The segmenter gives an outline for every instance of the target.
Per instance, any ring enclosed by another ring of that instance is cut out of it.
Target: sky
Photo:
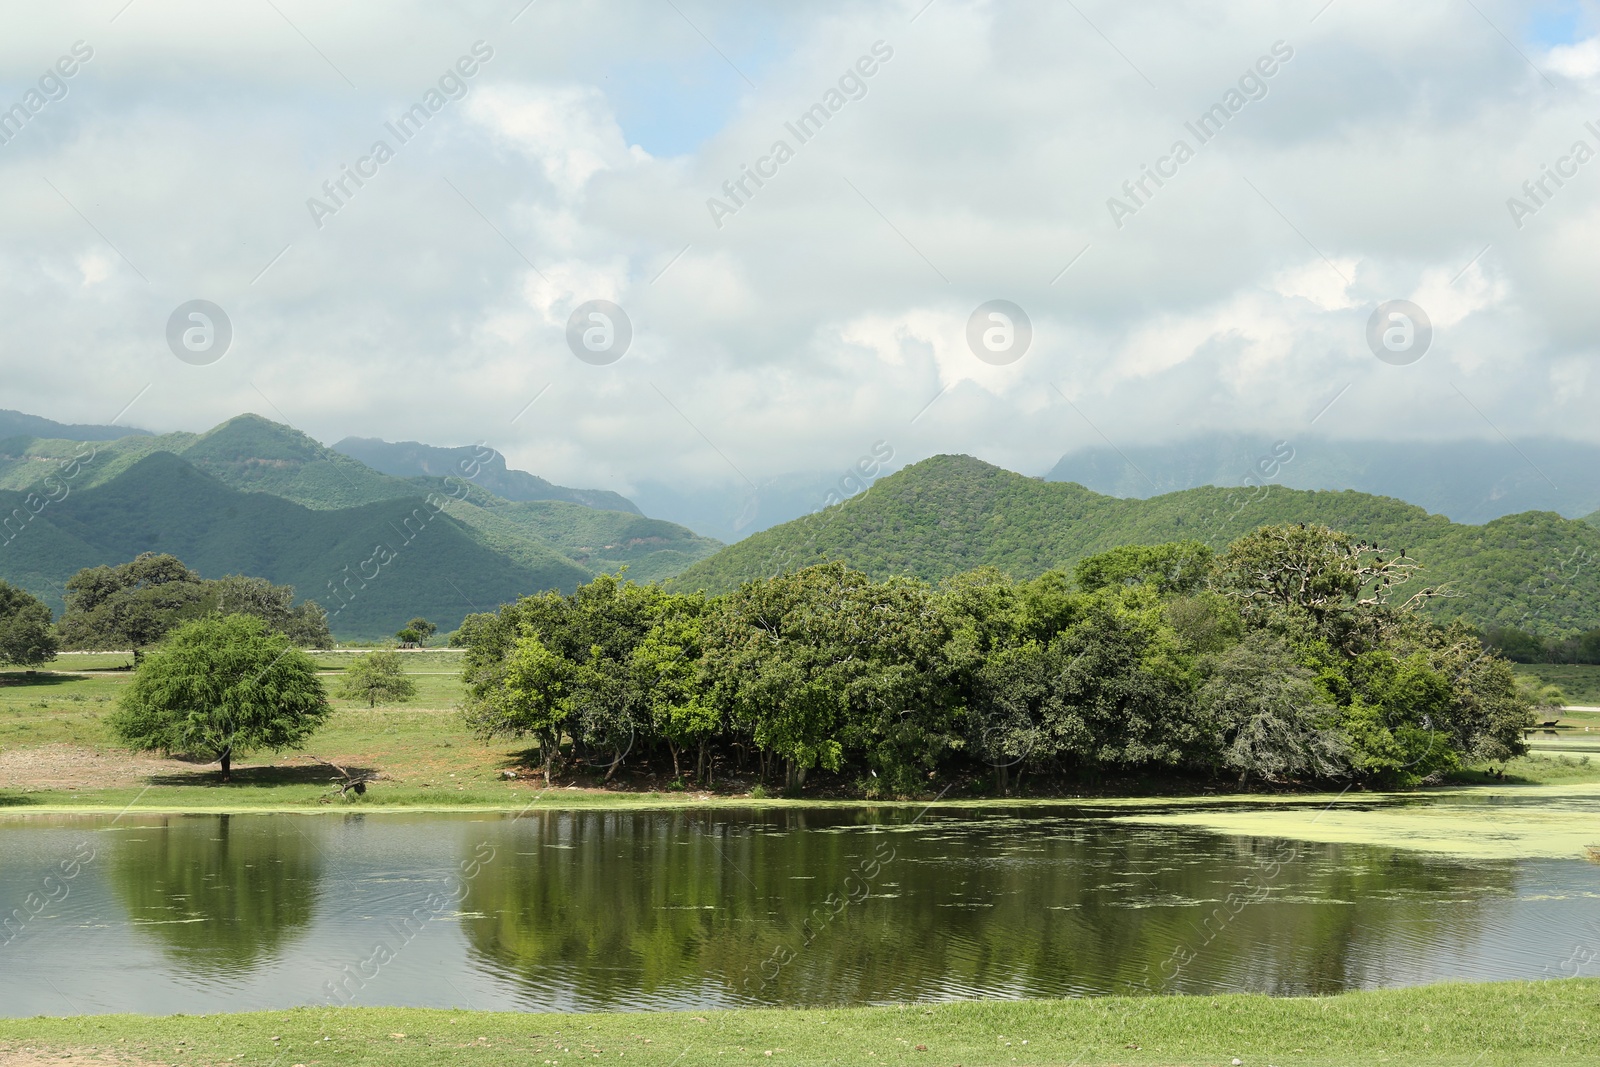
[[[0,153],[0,405],[64,421],[197,431],[250,410],[332,443],[348,435],[496,447],[515,465],[564,484],[633,492],[650,483],[713,491],[797,473],[881,469],[953,451],[1037,475],[1074,448],[1163,444],[1210,431],[1409,441],[1559,436],[1600,442],[1594,411],[1600,192],[1600,20],[1593,4],[1467,0],[1166,3],[921,0],[721,4],[681,0],[504,0],[323,4],[302,0],[65,0],[7,11],[1,56]]]

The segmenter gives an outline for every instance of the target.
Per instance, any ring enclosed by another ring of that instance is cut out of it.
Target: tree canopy
[[[463,622],[469,719],[482,734],[534,735],[548,777],[570,749],[574,759],[606,762],[608,776],[627,754],[668,750],[678,774],[683,749],[696,751],[696,778],[705,780],[716,755],[739,762],[752,755],[763,779],[778,768],[788,789],[802,789],[809,771],[852,777],[869,792],[914,794],[941,780],[987,777],[1001,791],[1027,776],[1092,781],[1108,775],[1231,775],[1242,781],[1403,785],[1436,779],[1464,763],[1520,754],[1532,703],[1505,662],[1462,623],[1438,624],[1418,609],[1438,594],[1409,555],[1353,539],[1323,526],[1286,524],[1251,531],[1218,556],[1198,542],[1121,548],[1021,582],[988,567],[932,585],[905,577],[878,581],[838,563],[823,563],[747,583],[721,596],[684,595],[603,576],[569,596],[547,593]]]
[[[181,624],[170,635],[163,648],[145,657],[107,723],[117,739],[135,749],[173,754],[209,755],[220,762],[223,781],[230,779],[232,758],[254,750],[279,751],[300,746],[325,720],[330,710],[313,661],[281,634],[270,632],[262,620],[246,615],[211,615]]]
[[[46,605],[31,594],[0,580],[0,664],[12,664],[31,668],[55,658],[59,640],[52,625],[52,613]]]
[[[391,649],[379,649],[356,658],[341,677],[337,687],[337,695],[345,699],[364,700],[373,708],[377,702],[401,702],[411,699],[416,693],[416,683],[404,673],[400,655]]]
[[[125,564],[82,569],[67,582],[66,610],[60,624],[61,639],[68,648],[94,650],[131,648],[138,655],[185,621],[211,613],[252,615],[300,647],[329,647],[332,643],[325,611],[312,599],[295,605],[293,586],[274,584],[264,578],[233,575],[207,581],[174,556],[146,552]]]

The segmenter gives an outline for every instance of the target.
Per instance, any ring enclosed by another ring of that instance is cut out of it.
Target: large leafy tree
[[[774,756],[784,761],[786,789],[798,790],[810,768],[839,769],[844,751],[838,735],[845,716],[850,675],[860,665],[842,622],[845,601],[870,582],[865,575],[835,563],[815,565],[793,573],[748,583],[724,599],[712,625],[715,697],[763,755],[763,775],[767,757]]]
[[[682,777],[680,757],[685,750],[696,752],[695,782],[709,784],[708,745],[722,724],[722,713],[710,697],[705,658],[707,602],[702,595],[668,595],[655,604],[655,623],[633,649],[632,660],[636,686],[642,693],[652,728],[666,743],[671,755],[675,777]]]
[[[1210,547],[1198,541],[1186,541],[1155,545],[1136,545],[1124,546],[1086,558],[1074,566],[1072,575],[1081,590],[1092,593],[1113,586],[1150,585],[1163,594],[1190,594],[1201,588],[1211,576],[1214,565],[1214,553]]]
[[[0,580],[0,663],[34,667],[55,658],[59,642],[52,626],[52,613],[48,607],[31,594]]]
[[[479,669],[470,679],[466,715],[469,722],[481,736],[533,736],[539,744],[544,783],[549,785],[560,755],[561,738],[571,712],[569,690],[573,681],[573,664],[549,649],[530,625],[523,629],[498,660]]]
[[[279,751],[300,746],[325,721],[330,709],[313,661],[281,634],[271,633],[260,619],[242,615],[213,615],[179,625],[170,635],[164,648],[146,657],[107,723],[117,738],[137,750],[212,756],[220,763],[222,780],[230,780],[233,757],[255,750]]]
[[[299,647],[324,649],[332,647],[333,639],[328,624],[326,611],[313,599],[294,604],[295,589],[290,585],[276,585],[264,578],[239,575],[230,576],[206,582],[206,608],[226,614],[247,614],[262,619],[270,629],[281,632]]]
[[[174,556],[145,553],[117,567],[102,566],[81,570],[67,581],[66,609],[60,626],[64,645],[74,649],[133,649],[137,663],[144,649],[162,639],[175,626],[208,610],[206,582]]]
[[[262,620],[269,629],[283,634],[300,647],[327,648],[333,643],[324,609],[311,599],[295,605],[292,585],[276,585],[260,577],[233,575],[213,580],[203,579],[173,555],[144,553],[126,564],[82,569],[67,582],[66,610],[61,621],[62,639],[69,649],[133,649],[136,664],[146,648],[161,641],[174,626],[209,613],[250,615]]]
[[[1220,657],[1199,695],[1219,748],[1217,759],[1222,766],[1239,774],[1241,783],[1253,776],[1272,781],[1337,778],[1349,773],[1348,745],[1335,726],[1339,711],[1316,684],[1314,672],[1296,662],[1288,642],[1268,631],[1256,631]]]
[[[403,629],[411,631],[417,635],[417,644],[425,646],[427,642],[437,631],[437,625],[420,616],[410,620]]]

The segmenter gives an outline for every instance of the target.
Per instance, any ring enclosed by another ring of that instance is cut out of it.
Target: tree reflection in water
[[[284,945],[310,926],[318,895],[323,863],[314,845],[300,832],[285,833],[280,819],[220,816],[170,816],[119,834],[111,855],[110,881],[134,925],[155,939],[185,973],[206,977],[242,971],[277,955]]]
[[[620,1008],[750,1001],[791,1004],[862,1003],[957,997],[1256,990],[1281,994],[1321,994],[1374,984],[1400,959],[1446,956],[1477,932],[1516,879],[1515,863],[1465,863],[1379,848],[1296,843],[1003,814],[931,816],[911,828],[907,812],[858,810],[749,813],[539,813],[491,831],[498,858],[468,884],[462,929],[481,963],[538,995],[586,1008]],[[864,888],[862,864],[890,854]],[[1228,897],[1260,899],[1230,909]]]

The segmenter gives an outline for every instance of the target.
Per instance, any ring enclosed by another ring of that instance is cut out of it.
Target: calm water
[[[692,812],[535,813],[524,815],[137,816],[0,822],[0,918],[18,908],[0,943],[0,1015],[128,1011],[193,1013],[335,1002],[507,1009],[630,1009],[1160,992],[1260,991],[1294,995],[1438,980],[1532,978],[1558,973],[1578,943],[1600,942],[1600,869],[1580,861],[1462,861],[1372,847],[1319,845],[1110,824],[1087,813],[943,812],[787,810],[766,813]]]

